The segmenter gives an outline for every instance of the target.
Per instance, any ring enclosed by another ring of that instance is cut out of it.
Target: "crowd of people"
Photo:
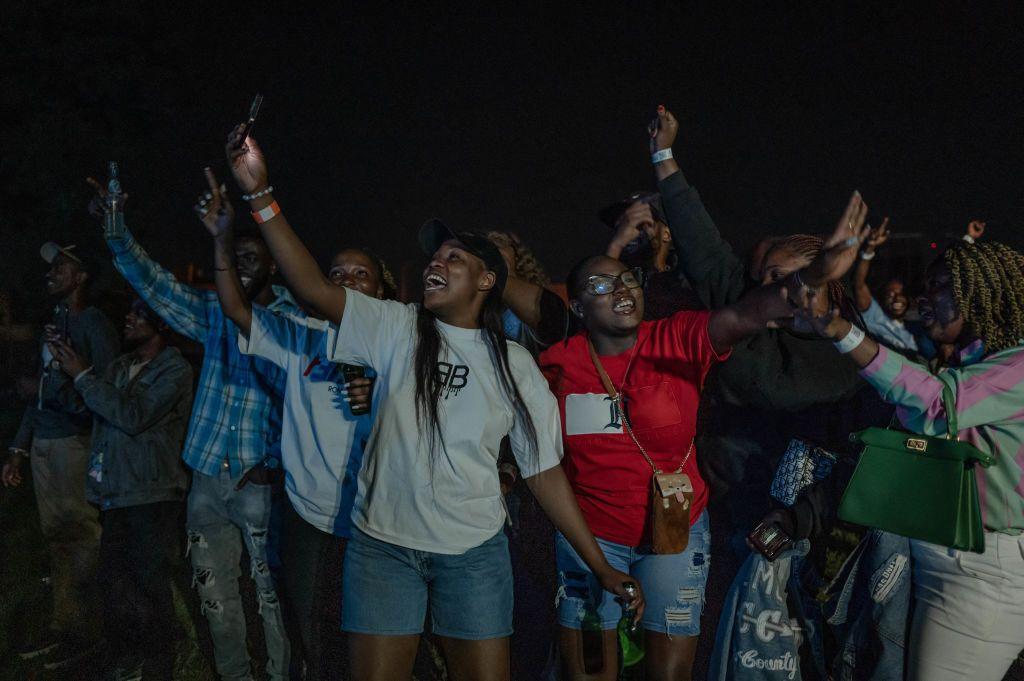
[[[890,236],[888,217],[872,228],[866,199],[855,191],[831,230],[763,238],[746,260],[726,242],[672,155],[679,122],[660,106],[646,132],[656,191],[635,192],[599,212],[610,236],[565,274],[565,299],[555,293],[534,252],[514,233],[454,229],[432,218],[415,235],[426,258],[420,301],[402,303],[386,261],[359,244],[341,247],[323,272],[275,200],[267,159],[244,124],[227,136],[227,164],[251,215],[242,218],[211,169],[194,209],[212,245],[214,290],[187,285],[151,258],[127,227],[120,188],[96,183],[93,205],[115,268],[135,293],[120,335],[89,298],[102,259],[79,248],[48,242],[41,249],[57,314],[43,330],[37,381],[2,470],[4,486],[20,485],[28,463],[51,563],[53,609],[46,637],[25,641],[17,653],[54,671],[71,669],[103,645],[111,679],[172,678],[176,536],[182,536],[219,679],[253,679],[241,585],[243,550],[255,588],[269,678],[408,680],[426,641],[437,646],[450,679],[680,680],[692,678],[701,637],[715,639],[715,651],[699,664],[714,679],[1002,679],[1024,643],[1024,254],[983,238],[985,224],[971,221],[965,237],[939,250],[922,283],[892,279],[875,292],[868,283],[871,264]],[[974,553],[871,527],[819,603],[827,542],[861,449],[849,436],[873,425],[928,436],[955,435],[995,459],[976,473],[985,548]],[[202,346],[199,375],[171,340],[176,333]],[[3,338],[14,343],[33,337],[4,307]],[[828,462],[795,487],[787,477],[795,462]],[[732,584],[729,598],[708,597],[713,578]]]

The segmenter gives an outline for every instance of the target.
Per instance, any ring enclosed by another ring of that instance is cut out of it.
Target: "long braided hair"
[[[1024,337],[1024,254],[1004,244],[995,242],[982,242],[973,244],[963,243],[952,246],[942,256],[951,272],[955,302],[969,332],[982,339],[988,352],[997,352],[1020,344]]]
[[[806,234],[796,234],[774,239],[762,257],[763,262],[772,252],[778,249],[784,249],[812,261],[818,256],[824,246],[824,240],[818,236]],[[833,281],[828,284],[829,299],[831,306],[837,307],[844,317],[851,319],[859,317],[854,304],[848,293],[844,284],[840,281]]]

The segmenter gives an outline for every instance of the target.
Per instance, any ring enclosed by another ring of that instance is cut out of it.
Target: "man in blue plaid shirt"
[[[228,681],[252,679],[246,643],[245,619],[237,584],[243,540],[251,558],[251,573],[256,583],[268,654],[267,672],[270,679],[287,678],[290,652],[279,601],[267,559],[271,502],[271,480],[280,469],[279,450],[283,373],[269,362],[238,352],[237,327],[223,315],[216,293],[186,286],[151,259],[124,226],[123,213],[106,211],[103,234],[114,256],[114,265],[140,296],[173,330],[204,345],[204,358],[182,458],[193,472],[188,501],[188,548],[204,614],[209,622],[219,676]],[[236,237],[236,268],[248,299],[278,314],[302,314],[286,289],[269,284],[276,267],[259,234]]]

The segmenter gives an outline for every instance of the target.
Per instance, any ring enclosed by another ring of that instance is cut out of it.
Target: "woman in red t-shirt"
[[[697,643],[709,557],[709,530],[705,512],[707,490],[699,473],[693,443],[701,388],[710,366],[726,357],[734,342],[792,314],[786,292],[801,292],[827,278],[820,274],[855,258],[866,210],[855,194],[829,244],[837,244],[806,269],[774,285],[754,290],[736,304],[714,311],[682,311],[659,321],[643,321],[644,299],[638,272],[607,256],[592,256],[579,263],[566,278],[571,311],[585,329],[542,353],[539,363],[560,406],[565,447],[564,468],[586,519],[611,565],[639,580],[648,602],[644,617],[647,679],[688,679]],[[603,592],[598,581],[564,538],[555,536],[560,587],[558,613],[563,664],[568,679],[615,679],[618,671],[615,628],[621,616],[621,606]],[[654,471],[666,473],[680,472],[688,476],[693,492],[689,505],[690,536],[683,552],[655,554],[651,547],[650,512]],[[602,629],[603,669],[599,672],[584,667],[580,629],[592,627]],[[621,394],[621,409],[611,395]]]

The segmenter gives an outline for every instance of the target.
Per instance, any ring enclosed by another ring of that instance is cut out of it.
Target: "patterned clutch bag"
[[[823,448],[811,445],[799,439],[792,439],[789,444],[779,464],[771,484],[770,493],[773,498],[788,507],[793,506],[801,491],[829,475],[837,457]]]

